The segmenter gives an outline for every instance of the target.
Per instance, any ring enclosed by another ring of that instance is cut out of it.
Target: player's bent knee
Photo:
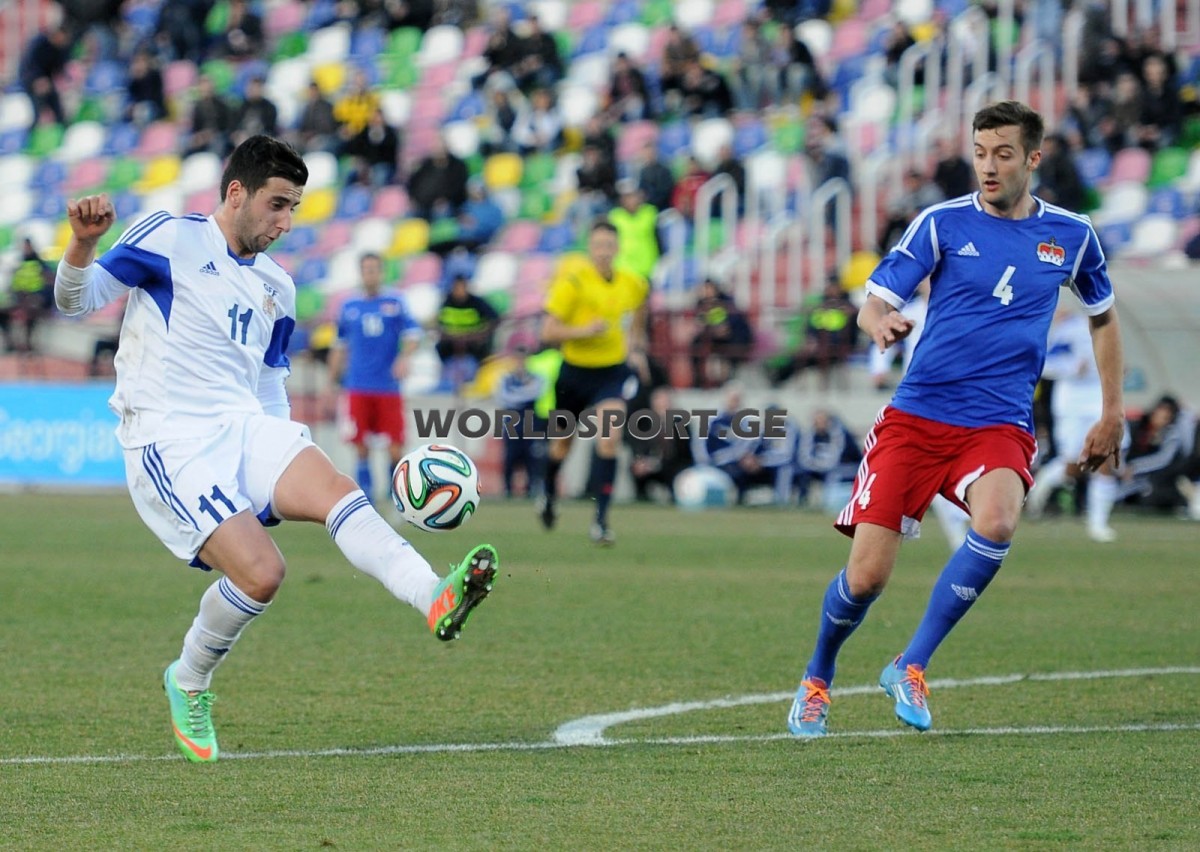
[[[973,518],[972,528],[981,536],[992,542],[999,543],[1006,543],[1011,541],[1015,534],[1017,523],[1017,517],[1001,512],[979,515]]]
[[[274,598],[282,584],[286,573],[286,565],[281,557],[264,556],[258,559],[252,559],[235,572],[231,571],[226,572],[235,586],[252,599],[261,603],[268,603]]]

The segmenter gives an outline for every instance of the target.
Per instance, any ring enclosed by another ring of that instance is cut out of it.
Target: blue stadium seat
[[[611,27],[640,20],[641,4],[635,0],[619,0],[610,6],[604,22]]]
[[[134,124],[117,124],[110,128],[102,150],[102,154],[110,157],[126,155],[138,147],[140,131]]]
[[[66,217],[66,200],[61,194],[52,192],[37,193],[32,213],[33,218],[56,220]]]
[[[691,133],[690,126],[685,122],[676,122],[662,126],[658,141],[659,154],[663,160],[673,160],[680,152],[685,152],[691,143]]]
[[[1183,194],[1178,189],[1169,186],[1160,188],[1152,192],[1148,203],[1147,214],[1159,213],[1171,216],[1177,219],[1189,218],[1191,214]]]
[[[573,54],[575,58],[588,54],[606,51],[608,46],[609,29],[601,24],[590,28],[584,33],[574,47]]]
[[[121,63],[114,61],[99,61],[93,65],[84,82],[84,95],[102,95],[124,89],[126,82],[125,66]]]
[[[1087,185],[1094,187],[1108,177],[1111,170],[1112,158],[1109,152],[1103,148],[1090,148],[1077,153],[1074,158],[1081,177]]]
[[[56,160],[46,159],[40,163],[30,183],[30,188],[51,192],[58,191],[59,186],[66,178],[66,169],[63,163]]]
[[[316,228],[309,226],[295,226],[287,236],[284,242],[289,253],[302,253],[315,246],[319,238]]]
[[[536,252],[552,254],[566,250],[574,243],[575,237],[572,227],[568,224],[560,224],[545,228],[542,232],[536,248]]]
[[[232,92],[240,98],[244,97],[248,82],[256,77],[266,80],[270,67],[269,63],[262,60],[253,60],[245,62],[238,66],[235,78],[231,88]]]
[[[329,268],[328,262],[324,258],[318,257],[312,257],[305,260],[299,267],[295,276],[296,283],[301,286],[313,283],[324,279],[328,276]]]
[[[310,32],[317,30],[334,23],[338,20],[337,0],[316,0],[311,5],[305,27]]]
[[[742,158],[766,144],[768,138],[766,129],[762,122],[757,120],[752,120],[735,125],[733,146],[735,156]]]
[[[347,219],[354,220],[364,217],[370,210],[372,202],[372,193],[370,189],[363,186],[356,185],[345,188],[340,194],[334,216],[335,219]]]
[[[464,95],[450,112],[447,123],[451,122],[471,120],[484,114],[487,107],[480,92],[472,91]]]
[[[351,34],[350,49],[350,58],[357,61],[373,63],[375,58],[387,49],[388,34],[380,27],[365,27],[356,30]]]
[[[141,207],[141,197],[130,191],[125,191],[114,194],[110,199],[113,205],[116,216],[118,220],[127,220],[137,214]]]
[[[1132,240],[1132,222],[1120,222],[1103,226],[1096,231],[1102,247],[1106,254],[1112,254]]]
[[[14,129],[8,131],[0,132],[0,155],[16,154],[21,152],[24,148],[26,139],[27,129]]]

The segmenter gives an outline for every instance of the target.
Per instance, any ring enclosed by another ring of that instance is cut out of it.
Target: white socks
[[[192,692],[207,690],[210,684],[212,673],[249,623],[264,611],[269,604],[255,601],[236,588],[227,577],[223,576],[208,588],[202,597],[198,614],[185,637],[180,662],[175,671],[176,681],[181,689]]]
[[[1104,530],[1108,528],[1109,520],[1118,491],[1118,482],[1115,477],[1094,472],[1090,475],[1087,485],[1087,522],[1090,530]]]
[[[440,580],[427,561],[379,515],[361,490],[356,490],[346,496],[334,506],[326,520],[326,526],[334,541],[351,564],[379,581],[396,597],[427,615],[433,600],[433,593]]]

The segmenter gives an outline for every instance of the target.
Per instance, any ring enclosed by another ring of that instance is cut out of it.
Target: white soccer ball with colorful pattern
[[[480,500],[478,470],[471,458],[461,450],[451,445],[434,443],[421,446],[403,456],[393,471],[392,480],[392,499],[406,521],[426,531],[437,532],[453,530],[461,526],[475,513]]]

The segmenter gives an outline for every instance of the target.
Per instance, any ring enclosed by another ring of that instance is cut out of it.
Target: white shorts
[[[303,449],[313,445],[307,425],[271,416],[255,414],[227,422],[211,435],[196,438],[164,439],[145,446],[124,451],[128,488],[141,519],[172,553],[196,567],[207,568],[196,555],[221,522],[237,513],[251,511],[265,524],[277,522],[270,510],[275,485],[286,468]]]

